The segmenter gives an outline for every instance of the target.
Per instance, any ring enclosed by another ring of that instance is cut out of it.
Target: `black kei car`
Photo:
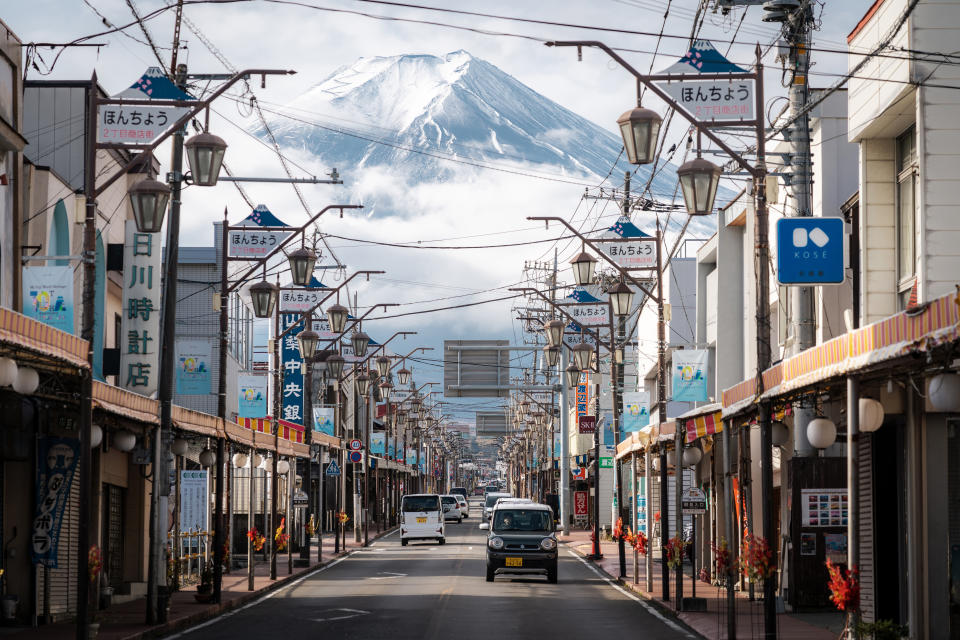
[[[487,550],[486,581],[493,582],[497,573],[545,573],[549,583],[557,583],[558,550],[552,509],[548,506],[534,503],[506,503],[495,506],[490,520]]]

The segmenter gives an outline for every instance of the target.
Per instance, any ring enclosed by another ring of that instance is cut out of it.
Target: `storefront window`
[[[898,289],[899,293],[907,292],[906,296],[900,294],[900,306],[904,309],[909,297],[909,291],[913,285],[916,269],[915,208],[915,198],[917,174],[917,163],[915,137],[915,129],[912,127],[896,139],[897,176],[896,195],[896,242]]]

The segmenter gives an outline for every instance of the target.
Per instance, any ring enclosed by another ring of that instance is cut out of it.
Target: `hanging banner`
[[[207,340],[176,340],[176,360],[177,364],[176,375],[176,393],[182,395],[206,395],[211,393],[211,379],[210,370],[212,358],[212,344]]]
[[[600,415],[598,422],[598,426],[601,430],[601,444],[606,449],[606,453],[611,454],[615,451],[616,445],[614,427],[611,412],[605,412]]]
[[[413,465],[417,463],[417,454],[415,448],[407,448],[406,453],[406,464]]]
[[[193,530],[207,531],[207,526],[208,505],[209,501],[208,470],[182,470],[180,480],[180,532],[184,533]]]
[[[396,459],[397,445],[395,439],[391,439],[388,444],[387,456],[391,459]]]
[[[578,384],[576,388],[576,408],[578,417],[584,416],[590,414],[590,390],[589,373],[581,372]]]
[[[63,516],[69,498],[72,481],[78,461],[79,449],[79,441],[75,439],[45,437],[38,440],[37,453],[36,513],[30,538],[33,564],[40,564],[49,568],[58,568],[58,545]]]
[[[267,405],[267,387],[268,375],[241,374],[237,375],[238,388],[238,418],[262,418],[268,416]]]
[[[300,425],[304,425],[303,406],[303,389],[304,377],[302,371],[302,364],[297,337],[304,328],[300,313],[285,313],[280,315],[280,332],[285,331],[288,327],[294,326],[282,339],[280,352],[281,360],[281,419]]]
[[[334,436],[334,427],[335,407],[313,407],[314,430],[330,436]]]
[[[372,432],[370,438],[370,453],[376,455],[383,455],[385,452],[386,436],[386,432]]]
[[[709,399],[707,379],[708,350],[684,350],[675,350],[672,355],[672,384],[673,390],[672,401],[690,401],[705,402]]]
[[[138,105],[105,104],[98,107],[97,120],[97,143],[150,144],[190,110],[186,106],[163,106],[157,107]],[[127,89],[113,97],[114,99],[145,100],[178,100],[189,101],[195,99],[181,90],[168,78],[164,70],[158,67],[149,67],[139,79]]]
[[[650,420],[650,413],[649,409],[650,399],[650,393],[645,392],[623,392],[623,396],[622,418],[621,423],[623,433],[629,433],[638,431],[649,424]]]
[[[22,271],[22,285],[23,297],[22,304],[23,314],[62,331],[73,334],[74,330],[74,271],[72,266],[57,266],[24,267]]]
[[[159,375],[159,361],[161,289],[161,241],[158,233],[140,233],[132,219],[125,222],[123,294],[123,312],[121,321],[120,382],[125,389],[150,397],[156,392]]]

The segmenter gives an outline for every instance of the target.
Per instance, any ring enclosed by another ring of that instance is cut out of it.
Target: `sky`
[[[521,18],[647,32],[643,35],[545,25],[422,10],[360,0],[251,1],[207,4],[186,2],[184,14],[234,67],[294,69],[297,75],[268,78],[265,90],[254,82],[252,89],[263,103],[287,104],[336,70],[363,57],[419,53],[439,55],[462,49],[495,65],[538,92],[613,132],[616,118],[636,101],[634,83],[628,74],[599,51],[585,50],[579,63],[575,50],[544,47],[542,40],[599,39],[614,47],[635,50],[622,54],[640,70],[660,70],[684,54],[697,0],[538,0],[473,2],[434,0],[425,5]],[[366,210],[336,218],[334,213],[321,220],[324,231],[346,237],[400,242],[443,238],[453,245],[541,241],[559,233],[525,221],[527,215],[547,214],[586,220],[586,208],[580,206],[583,188],[481,170],[464,170],[457,181],[406,188],[387,171],[352,171],[352,167],[338,167],[344,186],[310,185],[301,188],[309,210],[317,211],[326,204],[355,202],[362,193]],[[397,250],[332,239],[329,243],[347,269],[386,269],[388,273],[356,287],[360,308],[379,302],[401,303],[388,316],[509,295],[505,288],[521,280],[524,260],[552,260],[551,244],[491,250],[431,251]],[[147,67],[159,64],[137,25],[123,32],[92,38],[101,48],[38,49],[37,68],[28,69],[28,79],[87,79],[95,69],[102,86],[112,95],[129,86]],[[104,19],[119,27],[133,20],[127,0],[33,0],[3,3],[0,18],[25,42],[67,42],[105,30]],[[442,339],[521,339],[508,301],[375,321],[365,329],[380,340],[401,329],[421,332],[393,349],[401,354],[423,344],[436,348],[430,357],[438,359]],[[846,36],[873,1],[867,0],[829,1],[817,4],[820,28],[815,34],[811,87],[830,86],[846,68]],[[216,107],[210,130],[228,140],[227,162],[236,175],[283,176],[274,153],[244,132],[254,122],[244,110],[227,101]],[[708,11],[701,33],[733,61],[749,67],[756,43],[766,46],[776,40],[776,26],[762,22],[762,8],[755,7],[726,16]],[[212,189],[188,188],[184,195],[183,246],[212,244],[212,223],[227,207],[234,222],[245,216],[249,208],[229,184]],[[289,185],[246,185],[253,202],[263,203],[289,224],[301,224],[308,216]],[[223,73],[225,69],[200,38],[184,25],[180,55],[192,72]],[[163,11],[145,22],[160,55],[168,65],[173,28],[172,11]],[[415,215],[375,215],[377,196],[400,192]],[[774,48],[764,59],[767,104],[783,92]],[[290,150],[290,157],[315,176],[330,170],[309,156]],[[425,363],[413,366],[418,382],[439,379],[439,368]],[[145,16],[167,5],[163,0],[134,0],[133,5]],[[615,207],[593,209],[596,225],[615,219]],[[561,264],[577,247],[568,243],[559,245]],[[683,140],[682,128],[675,127],[666,134]],[[165,164],[170,152],[162,149],[157,157]],[[664,111],[652,100],[644,105]]]

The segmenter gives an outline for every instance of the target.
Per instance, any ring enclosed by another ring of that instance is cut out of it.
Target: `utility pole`
[[[624,378],[624,367],[623,358],[618,359],[617,354],[622,352],[626,329],[626,316],[617,316],[616,337],[614,341],[614,350],[611,355],[613,372],[612,381],[612,388],[614,448],[621,439],[621,394],[623,390]],[[620,459],[616,459],[614,472],[614,480],[615,498],[614,521],[622,517],[623,507],[622,466]],[[624,175],[624,197],[621,206],[621,215],[629,219],[630,207],[630,191],[631,173],[627,170]],[[624,535],[620,535],[618,542],[619,576],[622,579],[626,577],[626,556]]]

